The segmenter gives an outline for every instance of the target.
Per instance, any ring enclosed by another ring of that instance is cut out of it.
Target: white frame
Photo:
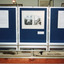
[[[7,42],[9,43],[3,42],[1,43],[0,41],[0,47],[4,45],[5,43],[5,47],[7,45],[12,45],[10,46],[15,45],[17,45],[17,36],[18,38],[17,33],[17,7],[13,6],[0,6],[0,8],[16,8],[16,42],[9,42],[11,43]]]
[[[25,10],[26,11],[23,10],[21,11],[22,15],[22,24],[21,28],[24,29],[44,29],[44,25],[45,21],[44,23],[45,17],[44,19],[45,15],[45,11],[43,10],[41,10],[37,11],[39,10],[35,10],[31,11],[33,10],[27,10],[29,11]],[[31,17],[32,21],[32,25],[26,25],[24,21],[25,18],[26,20],[28,15],[30,19]],[[36,26],[34,20],[37,20],[37,18],[41,18],[40,19],[41,24],[38,24]],[[36,13],[35,14],[35,12],[36,12]]]
[[[20,48],[36,48],[35,46],[37,46],[37,48],[46,48],[47,51],[47,43],[48,43],[47,38],[48,38],[47,33],[48,31],[47,31],[48,29],[47,27],[48,27],[48,20],[46,21],[47,23],[46,23],[46,43],[34,43],[35,42],[31,43],[29,42],[29,43],[20,42],[20,20],[19,20],[19,46],[20,46]],[[19,7],[18,9],[19,9],[19,12],[20,12],[20,8],[47,8],[47,19],[48,19],[48,7]],[[19,17],[19,19],[20,19],[20,13],[19,13],[19,16],[18,17]],[[39,46],[43,45],[42,47]],[[23,46],[21,46],[22,44]],[[38,47],[37,45],[39,45]],[[27,45],[28,47],[26,47]],[[29,45],[31,45],[29,46]],[[34,46],[34,45],[36,45]],[[43,46],[44,46],[44,47]],[[46,47],[45,47],[46,46]]]
[[[64,48],[64,43],[60,43],[62,42],[58,43],[51,43],[50,40],[50,32],[51,20],[51,8],[64,8],[64,7],[50,7],[50,14],[49,12],[50,16],[49,27],[49,47],[51,48]],[[60,47],[58,47],[58,46],[59,46]]]

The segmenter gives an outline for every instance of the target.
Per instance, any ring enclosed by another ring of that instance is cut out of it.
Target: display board
[[[12,44],[14,48],[14,45],[17,49],[18,50],[21,48],[28,48],[26,47],[31,48],[31,47],[34,48],[46,48],[48,50],[51,48],[64,48],[64,46],[60,46],[63,45],[64,45],[64,8],[62,7],[57,7],[59,8],[55,7],[49,7],[51,8],[43,7],[0,7],[0,47],[8,46],[9,48],[8,43],[12,48]],[[18,45],[20,46],[15,46]],[[35,46],[32,46],[33,45]],[[42,45],[44,46],[41,46]],[[56,45],[58,46],[55,46]]]
[[[60,7],[57,8],[53,8],[53,7],[49,10],[51,10],[50,23],[50,43],[64,43],[64,8],[58,8]]]
[[[16,7],[0,7],[0,43],[16,43]]]
[[[20,8],[22,7],[19,8],[20,14],[20,43],[24,42],[25,43],[46,43],[46,29],[47,15],[47,8],[42,8],[36,7],[38,8],[33,7],[35,8],[29,7],[31,8],[28,7],[24,8],[26,7],[22,8],[24,7]]]

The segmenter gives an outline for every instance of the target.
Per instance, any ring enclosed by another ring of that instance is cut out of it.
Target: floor
[[[26,51],[25,51],[20,52],[22,51],[18,52],[11,51],[13,52],[9,51],[0,51],[0,62],[1,64],[4,63],[19,63],[23,64],[21,63],[25,64],[23,63],[28,64],[44,64],[42,63],[49,64],[54,64],[52,63],[56,64],[54,63],[59,64],[64,64],[64,52],[62,51],[53,51],[47,52],[43,51],[45,52],[41,51],[42,52],[38,51],[32,51],[34,52]]]
[[[0,58],[23,58],[28,57],[32,58],[30,57],[37,58],[43,58],[41,57],[46,58],[64,58],[64,52],[62,51],[49,51],[51,52],[43,51],[17,51],[19,52],[15,51],[0,51]]]
[[[4,63],[23,63],[28,64],[26,63],[32,64],[30,63],[37,64],[43,63],[48,64],[53,64],[51,63],[62,64],[60,63],[64,64],[64,59],[59,59],[61,58],[57,59],[49,59],[45,58],[45,59],[40,58],[42,59],[37,58],[39,59],[33,58],[0,58],[0,62],[1,64]]]

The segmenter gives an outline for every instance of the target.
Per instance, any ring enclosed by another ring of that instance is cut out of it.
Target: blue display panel
[[[13,43],[11,42],[16,42],[16,8],[10,8],[6,7],[8,8],[0,8],[0,43],[4,43],[2,42],[7,43],[11,43],[9,42]]]
[[[53,43],[64,43],[64,8],[51,8],[51,14],[50,18],[51,18],[50,31],[50,42]]]
[[[28,43],[26,42],[30,43],[34,43],[32,42],[37,43],[41,43],[39,42],[44,43],[46,43],[46,28],[47,14],[47,8],[20,8],[20,42],[23,43],[21,42]]]

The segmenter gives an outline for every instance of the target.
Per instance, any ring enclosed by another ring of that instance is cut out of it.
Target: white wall
[[[38,0],[17,0],[15,1],[19,4],[23,4],[25,6],[38,6]],[[12,0],[0,0],[0,4],[12,4]]]
[[[19,4],[22,3],[23,3],[24,6],[38,6],[38,0],[16,0],[18,4],[19,2]]]
[[[54,0],[54,6],[59,7],[61,7],[61,3],[64,3],[64,0]]]
[[[18,4],[23,4],[25,6],[38,6],[38,1],[40,0],[16,0]],[[60,8],[62,2],[63,4],[64,2],[64,0],[54,0],[54,6],[59,6]],[[0,0],[0,4],[12,4],[12,0]],[[43,1],[47,1],[49,0],[45,0]]]
[[[12,0],[0,0],[0,4],[12,4]]]

